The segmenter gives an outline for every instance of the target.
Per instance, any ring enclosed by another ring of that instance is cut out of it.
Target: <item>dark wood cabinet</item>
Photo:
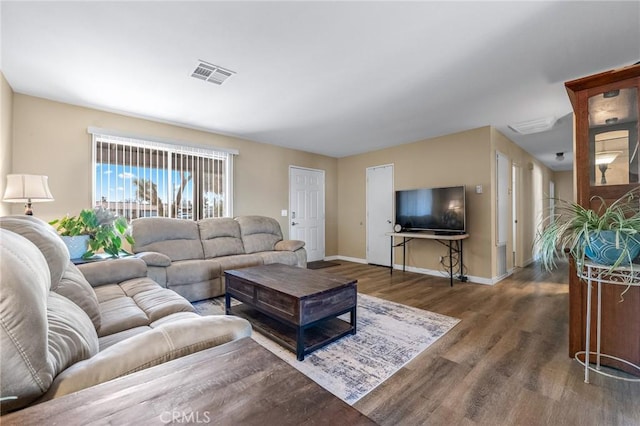
[[[640,64],[629,66],[564,83],[574,110],[574,176],[576,183],[576,201],[581,205],[597,209],[603,200],[608,204],[639,185],[640,154],[638,134],[640,89]],[[603,286],[602,303],[602,351],[640,366],[640,288],[635,287],[626,292],[621,303],[620,293],[625,289],[621,286]],[[574,353],[585,349],[586,286],[577,276],[575,264],[571,261],[569,283],[569,355],[573,357]],[[611,360],[608,365],[636,374],[636,370]],[[595,332],[593,328],[591,342],[595,342]]]

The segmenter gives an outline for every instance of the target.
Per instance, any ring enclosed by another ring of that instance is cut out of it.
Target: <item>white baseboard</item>
[[[498,277],[489,278],[470,275],[466,275],[468,282],[485,285],[493,285],[513,274],[513,269],[502,276]],[[439,270],[435,270],[410,266],[406,266],[405,270],[410,272],[444,278],[448,279],[449,275]],[[341,260],[363,264],[367,264],[366,259],[357,258],[338,255],[325,257],[325,260]],[[394,270],[402,270],[402,264],[394,264]],[[457,281],[456,276],[454,276],[454,280]]]
[[[366,259],[364,259],[349,257],[337,255],[338,256],[332,256],[325,259],[330,260],[342,260],[357,263],[363,264],[367,264],[367,263]]]
[[[523,267],[526,267],[533,263],[534,263],[535,259],[534,258],[530,258],[526,260],[523,263]]]
[[[406,268],[407,271],[422,274],[449,279],[449,274],[443,272],[443,271],[424,268],[420,268],[408,266]],[[473,283],[487,285],[494,285],[497,281],[487,278],[470,275],[466,275],[467,281]],[[398,265],[394,265],[394,269],[402,270],[402,265]],[[457,281],[456,275],[454,275],[454,281]]]
[[[442,271],[416,267],[406,266],[405,271],[438,277],[447,279],[449,278],[448,274],[444,274]],[[491,285],[495,284],[496,280],[492,280],[486,278],[467,275],[467,281],[473,283]],[[337,255],[339,256],[331,256],[331,260],[343,260],[356,263],[367,264],[366,259],[355,258]],[[402,264],[394,264],[394,270],[402,270]],[[457,280],[454,275],[454,280]]]

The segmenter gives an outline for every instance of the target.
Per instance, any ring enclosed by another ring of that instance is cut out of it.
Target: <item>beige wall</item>
[[[521,237],[518,246],[518,266],[531,261],[535,231],[542,213],[548,205],[544,194],[548,193],[549,183],[553,176],[551,171],[495,129],[490,126],[338,159],[338,252],[345,257],[366,260],[366,168],[386,164],[394,164],[394,185],[396,190],[413,188],[466,185],[467,227],[470,238],[464,243],[464,260],[467,275],[475,282],[493,283],[497,279],[496,216],[496,150],[504,154],[520,169],[520,212],[519,223]],[[440,270],[439,257],[448,255],[447,249],[433,241],[415,240],[407,245],[407,265],[417,270],[434,271]],[[507,269],[513,269],[511,236],[507,249]],[[395,264],[401,263],[401,249],[396,249]],[[482,185],[484,191],[479,195],[475,190],[477,185]],[[506,220],[511,221],[510,215]]]
[[[36,215],[47,221],[69,213],[74,214],[91,205],[91,138],[86,129],[91,126],[121,131],[143,136],[154,136],[198,144],[237,149],[240,153],[234,164],[234,215],[258,214],[270,216],[279,220],[284,233],[288,236],[288,219],[280,216],[281,209],[288,209],[288,174],[290,165],[325,170],[326,190],[326,256],[338,255],[337,230],[337,160],[333,158],[254,142],[246,140],[87,108],[79,107],[16,93],[13,97],[13,170],[18,172],[49,175],[50,188],[55,198],[54,202],[33,205]],[[22,206],[11,208],[14,214],[22,212]]]
[[[555,172],[554,176],[556,187],[556,198],[568,201],[575,201],[575,197],[573,181],[573,171],[563,171],[559,172]]]
[[[516,189],[516,195],[519,199],[518,206],[518,226],[520,238],[516,238],[517,243],[516,252],[516,261],[514,265],[512,254],[513,248],[511,243],[513,239],[512,227],[509,227],[510,237],[507,246],[507,269],[524,266],[534,260],[533,247],[536,233],[542,218],[546,216],[549,205],[548,197],[550,184],[554,177],[554,173],[548,168],[497,130],[492,128],[492,184],[495,185],[495,151],[499,151],[509,157],[513,165],[517,166],[520,176],[520,187]],[[492,250],[495,258],[496,253],[495,242],[495,235],[492,235]],[[495,220],[495,203],[492,204],[492,220]],[[510,192],[513,194],[513,189],[510,183]]]
[[[487,278],[491,277],[491,260],[487,253],[491,253],[491,235],[490,220],[491,208],[490,127],[473,130],[338,159],[338,183],[339,191],[338,210],[338,250],[340,255],[360,259],[366,259],[366,167],[388,164],[394,164],[394,184],[396,190],[413,188],[466,185],[467,227],[470,237],[464,244],[464,260],[469,275]],[[439,257],[448,255],[447,249],[434,241],[414,240],[407,247],[407,266],[439,271]],[[484,194],[475,194],[475,185],[484,185]],[[401,263],[401,249],[397,249],[394,263]]]
[[[278,218],[284,233],[288,235],[288,218],[280,217],[280,211],[288,208],[288,172],[291,165],[324,170],[326,179],[326,254],[366,260],[366,167],[393,163],[395,189],[461,185],[467,186],[467,229],[471,236],[465,243],[465,262],[467,275],[489,282],[496,278],[495,218],[495,153],[498,149],[520,167],[521,181],[520,225],[522,234],[518,265],[529,262],[538,220],[534,206],[547,206],[549,202],[533,199],[534,176],[539,176],[539,187],[546,194],[553,173],[499,132],[489,126],[481,128],[339,159],[254,142],[246,140],[37,98],[12,92],[6,81],[2,79],[3,110],[2,115],[2,142],[3,166],[12,172],[48,175],[55,202],[35,204],[36,215],[48,220],[89,207],[91,202],[91,186],[90,135],[86,132],[89,126],[116,130],[143,136],[151,136],[238,150],[234,171],[234,215],[260,214]],[[407,265],[417,269],[440,270],[439,257],[447,255],[447,249],[432,241],[414,241],[408,245]],[[10,211],[15,214],[22,213],[22,207],[14,204]],[[475,193],[476,185],[483,185],[483,194]],[[13,103],[13,108],[4,109],[6,99]],[[396,263],[401,263],[400,249],[396,253]],[[509,268],[514,266],[508,254]]]
[[[6,183],[6,175],[12,173],[12,144],[13,122],[13,92],[1,71],[0,73],[0,200],[4,194]],[[0,216],[6,215],[11,212],[11,205],[0,201],[0,212]]]

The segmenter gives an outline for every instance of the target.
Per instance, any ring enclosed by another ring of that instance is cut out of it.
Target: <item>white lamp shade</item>
[[[54,201],[53,197],[48,186],[48,176],[38,175],[16,174],[9,174],[7,177],[7,184],[4,195],[3,201],[8,202],[37,202]]]
[[[596,153],[596,156],[595,161],[596,165],[607,164],[607,165],[612,163],[621,153],[622,155],[622,151],[604,151]]]

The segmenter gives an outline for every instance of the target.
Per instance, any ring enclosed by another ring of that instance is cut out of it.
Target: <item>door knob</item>
[[[293,226],[297,225],[298,223],[294,221],[292,221],[291,224]]]

